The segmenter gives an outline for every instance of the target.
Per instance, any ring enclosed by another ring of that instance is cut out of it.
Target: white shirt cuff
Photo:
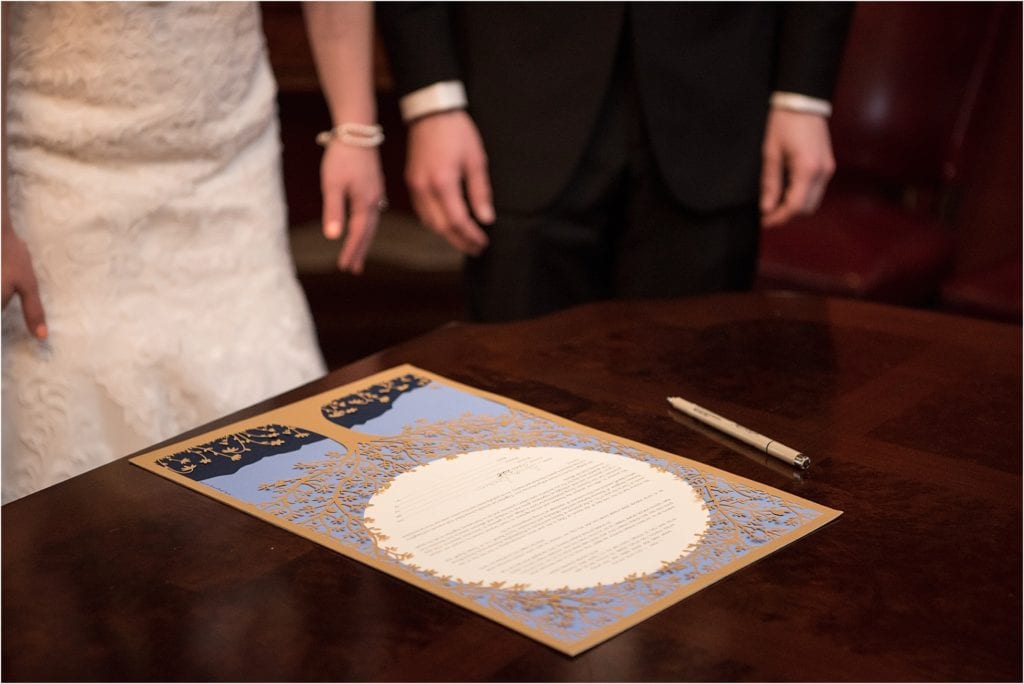
[[[414,91],[401,98],[399,103],[403,121],[407,123],[429,114],[456,109],[465,108],[468,103],[463,83],[458,80],[439,82]]]
[[[771,96],[770,101],[771,107],[829,117],[832,112],[832,107],[829,101],[796,93],[776,91]]]

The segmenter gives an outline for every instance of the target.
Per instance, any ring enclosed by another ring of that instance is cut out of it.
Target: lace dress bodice
[[[317,377],[324,371],[305,300],[296,280],[286,238],[274,81],[267,61],[257,5],[253,3],[10,3],[9,12],[10,50],[7,93],[8,195],[12,222],[31,252],[47,316],[50,340],[40,344],[27,334],[16,300],[3,313],[3,498],[5,502]]]

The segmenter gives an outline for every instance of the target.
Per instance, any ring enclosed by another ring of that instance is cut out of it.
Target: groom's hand
[[[443,237],[458,250],[469,255],[477,255],[488,245],[488,237],[479,225],[494,222],[494,212],[485,151],[475,124],[464,110],[453,110],[429,115],[410,123],[406,175],[414,207],[421,221]]]

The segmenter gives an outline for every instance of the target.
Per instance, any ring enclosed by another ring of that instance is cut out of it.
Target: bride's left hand
[[[380,212],[386,207],[379,154],[377,149],[352,146],[335,141],[326,146],[321,163],[321,189],[323,200],[322,228],[324,236],[331,240],[343,239],[337,262],[339,269],[357,274],[363,271],[367,253],[377,230]]]

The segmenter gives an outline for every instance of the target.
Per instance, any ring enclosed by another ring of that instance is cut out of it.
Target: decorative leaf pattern
[[[366,389],[334,400],[322,407],[321,411],[324,417],[338,425],[350,428],[363,423],[386,412],[396,397],[403,393],[430,384],[429,379],[411,374],[406,375],[372,386]]]
[[[399,435],[362,442],[348,455],[297,465],[295,477],[261,486],[275,496],[261,507],[265,512],[327,536],[377,561],[396,565],[426,581],[505,615],[508,619],[563,641],[575,641],[668,595],[705,574],[722,568],[758,547],[790,533],[819,515],[818,511],[789,502],[773,494],[753,489],[692,467],[660,458],[646,451],[606,438],[599,438],[525,411],[513,410],[499,417],[467,414],[455,420],[407,425]],[[451,458],[467,452],[525,445],[565,447],[603,451],[641,460],[656,468],[676,474],[700,492],[710,515],[710,525],[700,542],[687,554],[677,559],[666,559],[660,571],[611,585],[537,592],[526,587],[468,583],[419,567],[388,544],[388,538],[364,514],[369,499],[400,474],[439,458]]]
[[[322,435],[298,428],[277,424],[270,424],[226,435],[212,441],[186,449],[157,460],[156,464],[187,476],[195,481],[236,471],[245,464],[273,454],[296,450],[305,444],[325,439]]]

